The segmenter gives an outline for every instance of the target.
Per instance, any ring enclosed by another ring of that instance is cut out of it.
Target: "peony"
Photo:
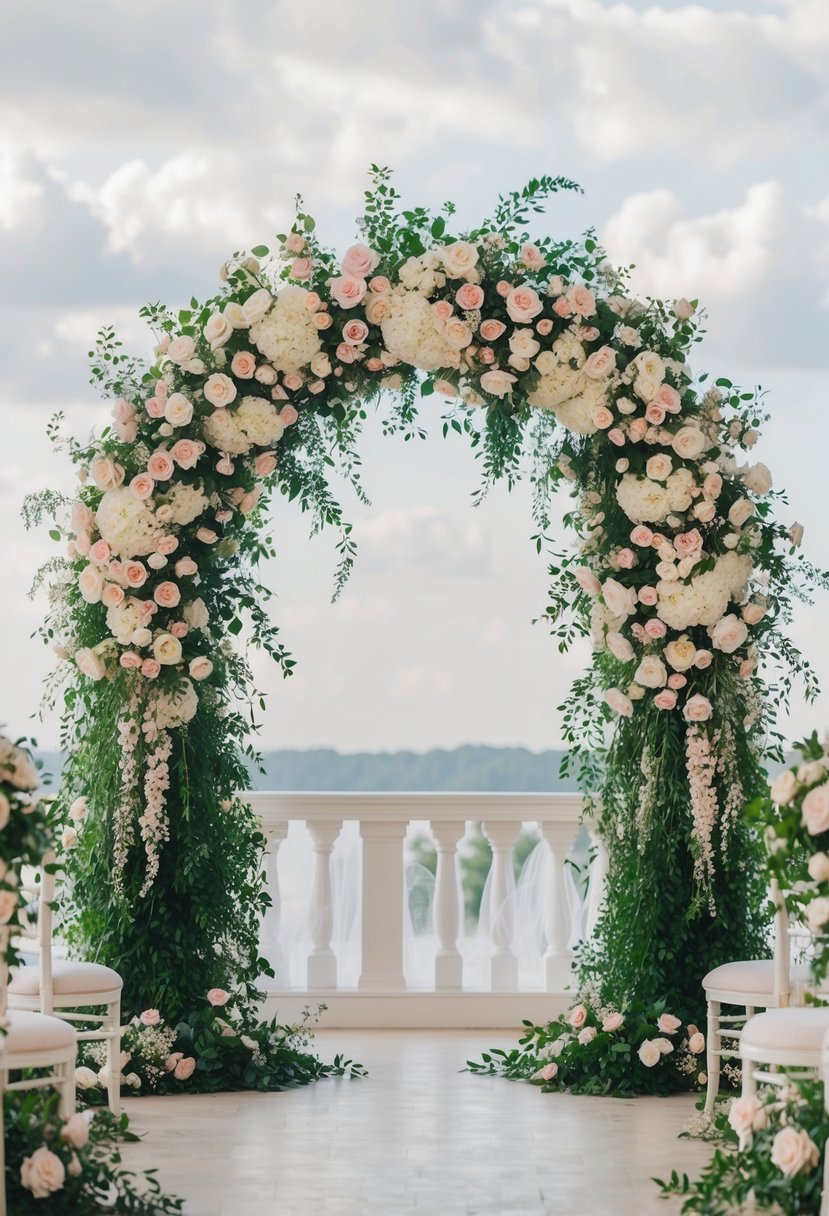
[[[707,698],[700,694],[695,694],[686,701],[683,714],[684,717],[687,722],[700,722],[709,720],[713,712],[713,707],[711,703]]]
[[[191,721],[198,709],[198,695],[190,680],[183,680],[167,691],[160,691],[153,707],[155,723],[159,729],[170,729],[177,728]]]
[[[443,247],[437,252],[442,262],[445,273],[451,279],[463,278],[468,276],[478,262],[478,249],[473,245],[464,241],[456,241]]]
[[[656,655],[649,655],[642,659],[634,675],[635,681],[646,688],[656,689],[664,687],[667,681],[668,673],[662,661]]]
[[[191,660],[189,667],[189,673],[192,678],[200,681],[209,677],[213,670],[213,663],[207,658],[203,656],[199,656]]]
[[[640,1046],[638,1050],[638,1055],[641,1062],[646,1068],[652,1068],[660,1061],[662,1053],[656,1041],[652,1040],[645,1040]]]
[[[708,629],[713,648],[720,650],[725,653],[732,653],[745,643],[748,635],[746,623],[733,613],[728,613]]]
[[[803,799],[802,810],[803,823],[808,833],[813,836],[819,835],[829,830],[829,783],[825,783],[810,790]]]
[[[45,1199],[64,1187],[66,1172],[62,1159],[43,1144],[31,1156],[23,1158],[20,1171],[21,1184],[31,1192],[35,1199]]]
[[[804,1129],[797,1130],[790,1124],[776,1133],[772,1146],[771,1161],[787,1179],[801,1173],[809,1173],[819,1165],[820,1151]]]
[[[173,665],[179,662],[182,656],[182,648],[179,640],[169,633],[160,633],[153,642],[153,652],[156,660],[162,665]]]
[[[635,523],[658,522],[666,518],[671,510],[670,497],[666,487],[649,479],[641,479],[632,473],[625,473],[617,485],[616,496],[619,505],[631,521]]]

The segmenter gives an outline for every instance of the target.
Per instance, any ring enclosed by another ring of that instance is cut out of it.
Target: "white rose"
[[[163,633],[157,636],[153,644],[153,652],[156,659],[161,665],[173,665],[179,662],[182,656],[182,648],[179,639],[168,633]]]
[[[43,1144],[31,1156],[23,1158],[20,1170],[20,1177],[22,1185],[31,1192],[35,1199],[46,1199],[49,1195],[63,1189],[66,1173],[62,1160]]]
[[[203,656],[199,656],[191,660],[189,667],[189,673],[192,678],[196,680],[203,680],[209,677],[213,670],[213,663],[207,658]]]
[[[164,411],[164,418],[173,426],[186,426],[193,418],[193,404],[181,393],[173,393],[167,399]]]
[[[700,1055],[705,1049],[705,1035],[698,1031],[689,1037],[689,1050],[694,1054]]]
[[[93,680],[98,681],[106,675],[106,666],[100,655],[90,648],[81,648],[76,651],[74,658],[79,670]]]
[[[525,359],[532,359],[540,351],[540,344],[535,338],[533,330],[529,328],[515,329],[509,340],[509,348],[515,356]]]
[[[75,1069],[75,1082],[77,1087],[83,1090],[97,1087],[97,1075],[90,1069],[84,1066]]]
[[[242,305],[242,311],[245,322],[248,326],[252,326],[264,317],[272,303],[272,296],[265,288],[261,288],[252,294]]]
[[[233,334],[233,326],[227,317],[221,313],[213,313],[205,323],[203,331],[205,338],[214,350],[224,345]]]
[[[181,366],[186,364],[191,361],[194,356],[196,347],[194,339],[190,336],[186,335],[180,335],[171,341],[167,349],[167,357],[173,362]]]
[[[820,1151],[804,1129],[797,1130],[792,1126],[785,1126],[776,1135],[772,1144],[771,1161],[785,1177],[790,1178],[799,1173],[808,1173],[819,1165]]]
[[[673,467],[671,457],[664,453],[659,453],[649,458],[646,464],[646,474],[649,479],[660,482],[666,480],[671,473]]]
[[[75,847],[78,841],[78,834],[76,829],[70,826],[66,826],[63,830],[61,837],[61,842],[64,849],[68,850]]]
[[[61,1129],[61,1138],[74,1149],[83,1149],[89,1141],[89,1121],[84,1113],[76,1113],[69,1116],[64,1123]]]
[[[659,1037],[651,1041],[658,1047],[661,1055],[666,1055],[672,1053],[674,1049],[673,1044],[668,1038],[663,1037]]]
[[[634,677],[637,682],[647,688],[661,688],[665,686],[668,677],[666,667],[657,656],[652,655],[644,657],[637,669]]]
[[[209,616],[208,611],[204,602],[200,597],[185,605],[182,615],[185,621],[191,628],[196,629],[204,630],[209,620]]]
[[[714,626],[709,627],[708,631],[714,648],[726,653],[732,653],[745,643],[748,635],[748,629],[745,623],[732,612],[719,619]]]
[[[817,883],[824,883],[829,881],[829,856],[824,852],[818,852],[810,857],[808,863],[808,871],[812,880]]]
[[[675,671],[683,672],[691,668],[694,664],[697,654],[696,646],[685,634],[678,639],[671,642],[665,647],[664,655],[668,663]]]
[[[729,522],[735,527],[741,527],[755,512],[755,505],[749,500],[743,497],[735,501],[729,510],[728,515]]]
[[[765,1106],[756,1096],[748,1096],[733,1099],[729,1109],[728,1120],[731,1127],[739,1137],[753,1131],[758,1131],[768,1126],[768,1114]]]
[[[708,446],[708,442],[702,431],[694,426],[685,426],[676,432],[672,440],[672,446],[677,455],[686,460],[695,460]]]
[[[463,241],[457,241],[451,244],[446,245],[438,251],[447,276],[454,279],[464,277],[475,267],[478,261],[478,251],[474,245]]]
[[[638,1055],[641,1062],[646,1068],[652,1068],[658,1063],[661,1058],[661,1053],[659,1048],[653,1040],[645,1040],[638,1049]]]
[[[68,813],[70,818],[74,821],[78,822],[83,820],[87,813],[87,802],[85,797],[79,797],[70,805]]]
[[[773,484],[772,474],[766,465],[758,463],[744,470],[742,474],[742,480],[748,489],[759,496],[763,496],[769,493]]]
[[[204,397],[211,404],[218,408],[225,407],[233,402],[237,396],[237,388],[231,379],[223,373],[215,373],[206,380],[204,387]]]
[[[104,583],[103,573],[99,567],[92,565],[87,565],[78,577],[78,586],[82,597],[88,604],[94,604],[100,602]]]

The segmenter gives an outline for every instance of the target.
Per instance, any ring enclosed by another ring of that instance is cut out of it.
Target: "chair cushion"
[[[789,1048],[820,1052],[824,1037],[829,1029],[829,1007],[823,1008],[792,1008],[768,1010],[749,1019],[743,1030],[740,1042],[741,1048]]]
[[[703,978],[703,988],[754,994],[772,993],[774,989],[774,960],[744,960],[724,964],[712,970]],[[798,964],[790,968],[790,985],[808,982],[810,973],[807,965]]]
[[[69,996],[75,993],[88,994],[122,988],[123,982],[117,972],[103,965],[59,959],[54,959],[53,964],[53,991],[55,996]],[[24,996],[37,996],[39,989],[39,968],[35,966],[25,966],[18,969],[11,978],[8,987],[9,993]]]
[[[71,1024],[58,1018],[31,1012],[11,1010],[7,1012],[8,1030],[3,1049],[11,1054],[35,1052],[70,1047],[76,1042],[76,1033]]]

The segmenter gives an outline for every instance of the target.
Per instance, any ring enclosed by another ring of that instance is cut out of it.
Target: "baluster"
[[[585,818],[584,822],[596,851],[588,872],[587,911],[585,926],[585,937],[588,941],[594,936],[596,927],[604,902],[609,864],[609,856],[607,848],[599,833],[596,818]]]
[[[264,859],[265,882],[264,889],[270,897],[271,903],[265,911],[260,928],[260,952],[274,970],[278,986],[287,989],[290,985],[289,967],[282,948],[281,937],[281,897],[278,867],[278,856],[281,843],[287,838],[289,824],[285,822],[271,825],[264,829],[266,840]]]
[[[566,897],[565,878],[565,865],[573,840],[573,824],[541,823],[541,829],[548,848],[548,871],[545,910],[545,932],[547,940],[547,948],[543,962],[544,990],[551,992],[561,992],[567,988],[571,979],[573,956],[568,946],[570,921]]]
[[[464,833],[465,824],[461,822],[449,822],[433,821],[430,826],[437,845],[437,865],[433,915],[439,946],[435,959],[435,990],[458,990],[462,988],[462,959],[457,947],[460,919],[457,862],[457,846]]]
[[[403,843],[407,826],[405,822],[360,821],[363,855],[362,878],[362,958],[358,989],[372,991],[406,990],[406,982],[403,970],[403,913],[404,903]]]
[[[313,846],[313,874],[309,915],[309,924],[313,948],[307,960],[307,985],[309,990],[337,988],[337,958],[331,947],[333,925],[333,903],[331,877],[331,853],[342,826],[342,821],[307,823]]]
[[[492,848],[492,863],[490,879],[490,897],[492,952],[490,960],[490,986],[493,991],[508,991],[517,989],[518,977],[517,959],[512,950],[514,928],[513,907],[510,897],[514,885],[513,862],[513,847],[517,832],[517,825],[503,822],[485,822],[481,827]]]

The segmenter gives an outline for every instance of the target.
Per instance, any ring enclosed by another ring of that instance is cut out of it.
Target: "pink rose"
[[[142,562],[136,560],[132,560],[124,564],[123,569],[123,577],[128,586],[132,588],[139,588],[145,583],[148,576],[147,571]]]
[[[669,688],[676,690],[683,688],[687,683],[687,678],[683,675],[679,673],[673,673],[668,678],[667,684]]]
[[[733,613],[729,613],[719,619],[713,627],[709,627],[709,634],[711,638],[713,647],[725,653],[732,653],[746,642],[748,635],[747,624]]]
[[[321,298],[317,292],[313,291],[307,291],[304,300],[304,306],[308,311],[313,312],[319,309],[322,305]],[[327,308],[327,305],[323,306]]]
[[[505,298],[509,295],[512,289],[512,284],[504,280],[502,280],[497,282],[496,286],[496,290],[499,295]]]
[[[553,321],[549,318],[543,318],[536,323],[536,331],[542,336],[547,336],[553,331]]]
[[[285,248],[288,252],[297,253],[302,252],[306,245],[305,238],[299,233],[293,232],[286,237]]]
[[[345,342],[351,345],[358,345],[364,342],[368,336],[369,332],[368,327],[364,321],[357,319],[352,319],[345,324],[342,331]]]
[[[366,369],[370,372],[374,372],[374,373],[383,371],[385,366],[380,358],[372,357],[367,360],[365,364]]]
[[[588,357],[583,366],[583,373],[592,379],[600,379],[606,377],[616,368],[616,353],[610,346],[603,346]]]
[[[298,416],[298,412],[293,405],[289,404],[283,407],[280,411],[279,416],[284,426],[289,426],[294,424],[297,420]]]
[[[601,592],[601,584],[595,574],[583,565],[576,568],[574,576],[582,589],[588,594],[592,596],[598,596]]]
[[[553,1080],[556,1076],[558,1072],[558,1064],[554,1061],[552,1061],[543,1066],[540,1073],[541,1078],[546,1082]]]
[[[209,677],[213,670],[213,663],[205,656],[197,656],[191,660],[188,670],[191,677],[199,682]]]
[[[665,410],[662,405],[654,403],[652,400],[646,408],[645,417],[650,424],[656,426],[661,425],[664,421],[666,414]]]
[[[229,522],[233,517],[233,511],[227,509],[223,509],[216,512],[215,517],[216,521],[220,523]]]
[[[623,569],[631,569],[637,564],[638,560],[637,556],[629,547],[619,550],[616,556],[616,563],[618,568]]]
[[[90,468],[90,474],[98,489],[106,491],[120,487],[124,483],[125,473],[124,467],[107,457],[101,456],[92,461]]]
[[[371,275],[379,263],[379,254],[364,244],[357,243],[347,250],[341,262],[341,266],[344,276],[349,276],[359,279],[364,279]]]
[[[596,309],[596,301],[593,292],[581,285],[574,285],[567,290],[566,297],[574,313],[584,318],[595,315]]]
[[[595,410],[593,417],[594,425],[601,430],[605,430],[610,427],[613,421],[613,413],[607,408],[602,406]]]
[[[287,394],[282,385],[278,385],[271,391],[271,396],[273,400],[287,400]]]
[[[104,587],[102,592],[101,599],[102,603],[108,608],[115,607],[122,603],[125,597],[125,593],[121,587],[113,583],[107,583]]]
[[[164,1067],[167,1072],[172,1072],[178,1063],[183,1057],[183,1052],[175,1052],[168,1056],[165,1062]]]
[[[313,260],[309,257],[299,257],[292,260],[290,273],[292,278],[301,281],[306,281],[311,278],[313,271]]]
[[[177,577],[185,577],[195,575],[198,571],[198,567],[195,561],[190,556],[184,556],[177,561],[175,565],[175,573]]]
[[[139,1015],[139,1019],[142,1024],[149,1027],[159,1025],[162,1021],[160,1013],[157,1009],[146,1009]]]
[[[341,342],[337,347],[335,353],[338,360],[343,363],[349,365],[355,362],[356,358],[354,347],[345,342]]]
[[[129,488],[136,498],[143,500],[147,499],[152,496],[155,485],[153,478],[147,473],[142,473],[133,477],[129,484]]]
[[[543,306],[536,291],[529,286],[523,285],[511,290],[506,298],[506,304],[508,315],[513,322],[524,323],[532,321],[542,310]]]
[[[652,399],[651,404],[656,404],[662,406],[666,412],[674,414],[679,412],[681,407],[681,399],[679,393],[671,386],[666,384],[662,384],[657,391]]]
[[[324,330],[330,327],[333,323],[333,319],[330,314],[323,312],[318,312],[314,314],[313,321],[314,325],[320,330]],[[344,308],[350,305],[343,305]],[[355,304],[359,302],[355,300]]]
[[[231,379],[223,373],[213,373],[205,382],[203,391],[205,399],[216,408],[225,408],[237,398],[237,388]]]
[[[639,602],[647,606],[655,606],[658,601],[658,593],[655,587],[648,586],[644,586],[639,589],[638,596]]]
[[[215,466],[217,472],[223,475],[228,476],[232,475],[235,469],[234,463],[230,460],[229,456],[222,456]]]
[[[304,382],[302,376],[294,372],[289,372],[283,378],[283,383],[285,388],[290,391],[295,391],[300,388],[301,388]]]
[[[479,285],[467,282],[460,287],[456,293],[455,298],[459,308],[465,311],[473,311],[481,308],[485,298],[483,289]]]
[[[225,1005],[230,998],[230,993],[220,988],[212,988],[206,993],[206,998],[211,1005],[215,1007],[220,1007]]]
[[[189,631],[189,627],[184,621],[175,621],[170,627],[169,631],[173,637],[180,639],[186,636]]]
[[[626,439],[623,431],[616,426],[607,432],[607,437],[610,442],[617,446],[621,447],[625,445]]]
[[[565,319],[572,315],[572,309],[566,297],[560,296],[554,301],[553,310],[560,318]]]
[[[172,536],[162,536],[156,542],[156,551],[163,555],[168,556],[174,552],[178,547],[178,541],[176,537]]]
[[[271,474],[275,470],[277,463],[275,455],[269,452],[263,452],[256,457],[254,461],[254,468],[257,475],[261,477],[265,477]]]
[[[148,415],[154,418],[159,418],[163,416],[165,407],[165,400],[157,395],[148,399],[145,403],[145,408]]]
[[[506,329],[506,325],[501,321],[494,319],[487,319],[482,322],[479,328],[479,332],[482,339],[487,342],[493,342],[503,335]]]
[[[138,425],[135,418],[132,418],[127,421],[123,421],[116,419],[113,423],[113,429],[119,438],[126,443],[133,443],[137,437],[138,431]]]
[[[372,277],[368,284],[370,291],[376,295],[382,295],[388,293],[391,288],[391,283],[387,277],[381,275]]]
[[[145,658],[141,665],[141,671],[142,675],[149,679],[153,679],[157,678],[161,669],[160,664],[155,658]]]
[[[585,1024],[587,1019],[587,1011],[584,1005],[580,1004],[572,1008],[567,1016],[567,1020],[572,1027],[577,1030],[582,1028]]]
[[[686,701],[684,709],[684,717],[687,722],[700,722],[709,720],[712,716],[713,708],[710,701],[705,697],[700,694],[696,694]]]
[[[325,391],[325,381],[322,379],[318,379],[308,383],[308,390],[313,394],[317,395]]]
[[[355,307],[361,302],[366,293],[367,285],[364,277],[346,274],[329,279],[329,287],[332,297],[341,308],[348,309]]]
[[[240,351],[235,353],[231,362],[231,371],[234,376],[241,379],[252,379],[256,370],[256,358],[250,351]]]
[[[153,597],[156,603],[161,607],[168,609],[175,607],[180,602],[181,596],[178,586],[173,581],[163,581],[156,586],[153,593]]]
[[[651,639],[657,640],[665,636],[667,631],[667,627],[662,621],[657,618],[652,618],[646,622],[644,627],[646,635]]]
[[[175,469],[175,465],[168,452],[164,449],[160,449],[151,455],[147,463],[147,471],[151,478],[157,481],[162,480],[169,480],[173,476]]]
[[[703,539],[698,529],[693,529],[687,532],[678,534],[674,539],[674,547],[677,553],[681,556],[687,556],[694,555],[702,549]]]
[[[189,469],[194,468],[201,454],[199,443],[189,439],[179,439],[170,450],[170,454],[174,461],[183,469]]]
[[[452,306],[448,300],[438,300],[431,307],[433,314],[439,320],[445,322],[453,315],[453,310]]]
[[[519,258],[522,264],[529,269],[537,270],[543,268],[547,264],[540,250],[535,244],[529,243],[523,245],[519,253]]]
[[[501,370],[493,370],[483,373],[480,380],[480,387],[486,392],[494,396],[503,397],[511,393],[517,377]]]
[[[605,1017],[602,1023],[602,1030],[609,1033],[614,1032],[622,1027],[624,1023],[624,1018],[622,1014],[618,1012],[612,1012]]]
[[[704,495],[708,498],[713,499],[718,498],[721,492],[723,483],[721,475],[717,473],[713,473],[706,476],[702,487]]]
[[[590,342],[595,340],[600,336],[600,332],[595,326],[585,326],[578,330],[578,335],[583,341]]]
[[[610,708],[624,717],[631,717],[633,713],[633,704],[629,697],[616,688],[608,689],[604,694],[604,699]],[[631,630],[635,633],[638,626],[634,625]]]
[[[191,1057],[183,1057],[176,1064],[174,1070],[174,1078],[181,1081],[187,1081],[192,1075],[196,1066],[195,1058]]]
[[[660,691],[653,699],[657,708],[661,710],[674,710],[677,700],[677,692],[667,688]]]
[[[481,363],[485,365],[490,365],[495,362],[496,358],[494,350],[490,347],[481,347],[478,353],[478,357]]]
[[[642,547],[650,546],[653,537],[653,533],[651,529],[644,525],[639,525],[632,530],[630,536],[631,542],[636,545]]]
[[[119,660],[120,666],[125,669],[139,669],[142,665],[142,660],[140,655],[133,651],[128,650],[122,653]]]
[[[111,552],[109,544],[105,540],[100,539],[91,546],[89,552],[89,557],[91,561],[98,565],[105,564],[111,556]]]
[[[218,535],[214,530],[203,527],[199,527],[196,532],[196,538],[203,543],[212,544],[218,540]]]
[[[639,442],[643,439],[648,429],[648,424],[644,418],[634,418],[628,425],[628,436],[632,442]]]
[[[668,1013],[664,1013],[657,1019],[657,1027],[662,1033],[669,1034],[674,1034],[680,1029],[682,1024],[680,1019]]]
[[[829,784],[824,783],[813,788],[807,793],[803,801],[802,810],[803,823],[808,833],[813,836],[820,835],[829,830]]]

